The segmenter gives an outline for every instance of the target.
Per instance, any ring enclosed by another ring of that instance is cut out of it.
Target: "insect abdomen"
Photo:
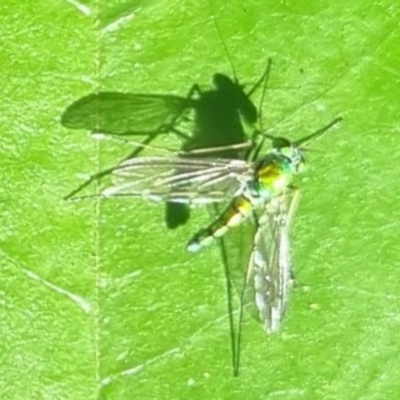
[[[231,228],[240,225],[250,214],[253,208],[252,204],[244,195],[234,198],[234,199],[220,216],[210,225],[206,228],[198,232],[187,244],[187,250],[194,253],[212,242],[214,238],[220,237],[226,233]]]

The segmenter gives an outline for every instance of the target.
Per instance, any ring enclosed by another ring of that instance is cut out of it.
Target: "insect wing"
[[[285,312],[291,280],[290,244],[289,239],[289,209],[293,208],[293,196],[286,193],[271,200],[266,206],[263,214],[258,221],[258,228],[255,234],[253,248],[249,263],[248,274],[246,281],[247,290],[253,292],[251,306],[255,307],[256,311],[266,333],[272,333],[278,331]],[[250,298],[247,294],[246,299]]]
[[[214,159],[191,159],[183,157],[140,157],[123,162],[113,170],[114,183],[102,191],[102,195],[107,197],[116,196],[139,196],[152,201],[168,201],[197,204],[205,204],[224,201],[243,187],[246,182],[252,178],[253,170],[252,164],[238,160]]]
[[[225,271],[231,340],[232,364],[235,377],[239,372],[243,314],[244,310],[248,311],[254,318],[261,322],[266,333],[276,332],[279,328],[285,311],[291,280],[291,265],[289,251],[289,239],[288,232],[293,206],[292,195],[287,193],[271,200],[259,216],[255,214],[240,225],[218,240]],[[213,204],[213,214],[218,215],[221,211],[221,204]],[[239,294],[239,304],[235,294]]]
[[[188,110],[190,106],[190,100],[183,97],[168,95],[124,93],[116,92],[101,92],[99,93],[93,93],[81,98],[70,105],[68,107],[63,114],[61,121],[64,126],[71,129],[83,129],[113,135],[125,136],[139,134],[143,135],[162,132],[166,132],[172,129],[185,114]]]

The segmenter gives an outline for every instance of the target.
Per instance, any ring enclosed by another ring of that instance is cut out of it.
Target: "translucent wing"
[[[285,311],[291,280],[291,266],[289,250],[289,239],[288,232],[290,223],[295,207],[295,198],[297,201],[297,191],[296,195],[287,193],[271,200],[258,217],[256,213],[242,224],[218,239],[226,275],[228,305],[231,330],[232,354],[233,367],[236,375],[239,369],[241,333],[243,312],[245,308],[253,317],[261,322],[266,333],[276,332],[279,328]],[[236,302],[233,287],[239,295],[239,317],[234,318]],[[219,213],[221,208],[219,204],[214,204],[214,214]]]
[[[291,280],[291,270],[289,232],[289,223],[294,209],[295,197],[297,200],[297,191],[295,195],[283,194],[275,198],[266,205],[263,215],[258,219],[258,228],[255,234],[253,247],[249,262],[248,273],[246,280],[245,299],[251,302],[245,306],[251,306],[260,320],[266,333],[272,333],[278,331],[285,312]]]
[[[70,105],[63,114],[61,122],[66,127],[72,129],[83,129],[108,134],[124,136],[139,134],[143,135],[170,131],[191,106],[191,100],[182,97],[170,95],[143,94],[112,92],[102,92],[98,93],[93,93],[81,98]]]
[[[217,159],[202,159],[178,157],[142,157],[127,160],[113,169],[113,184],[102,191],[103,196],[139,196],[152,201],[168,201],[197,204],[205,204],[223,201],[236,192],[241,190],[244,186],[253,176],[253,165],[241,160]]]

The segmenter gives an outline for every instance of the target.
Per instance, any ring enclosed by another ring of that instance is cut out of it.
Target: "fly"
[[[298,197],[298,192],[293,185],[294,176],[302,171],[305,162],[303,153],[310,143],[343,119],[337,118],[325,127],[299,140],[292,142],[284,138],[272,138],[272,149],[257,160],[253,161],[219,158],[161,157],[142,157],[126,160],[112,169],[113,183],[103,189],[100,195],[104,197],[138,197],[148,201],[168,202],[190,205],[220,205],[231,199],[229,203],[211,224],[195,233],[185,246],[189,252],[196,252],[218,239],[222,240],[222,254],[224,262],[229,270],[228,297],[231,283],[240,282],[240,315],[237,329],[232,329],[234,375],[238,374],[240,350],[241,322],[244,308],[249,308],[251,313],[261,322],[266,333],[272,333],[278,330],[285,311],[291,272],[288,231]],[[225,235],[229,230],[233,232],[246,225],[249,232],[240,239],[245,243],[234,258],[229,258],[230,246],[225,244]],[[234,269],[229,264],[238,263],[238,269]]]

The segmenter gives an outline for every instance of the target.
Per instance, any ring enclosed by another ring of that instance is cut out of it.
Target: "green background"
[[[398,399],[400,391],[400,346],[399,193],[400,6],[392,1],[217,1],[162,0],[78,2],[41,0],[34,2],[5,1],[0,6],[2,108],[1,113],[0,274],[0,391],[2,399],[365,399]],[[185,253],[185,242],[208,218],[202,210],[182,229],[166,231],[163,206],[130,200],[66,202],[61,198],[81,182],[83,175],[112,164],[129,152],[129,143],[95,141],[84,131],[71,131],[60,126],[60,114],[75,100],[97,89],[185,95],[195,82],[208,89],[214,72],[233,73],[213,21],[214,14],[241,83],[253,84],[263,72],[268,56],[274,61],[261,119],[271,134],[296,139],[314,131],[340,115],[345,120],[316,144],[308,155],[308,171],[297,183],[303,193],[292,231],[292,250],[297,283],[292,292],[282,332],[269,338],[251,318],[245,319],[240,378],[232,378],[223,270],[216,245],[196,255]]]

